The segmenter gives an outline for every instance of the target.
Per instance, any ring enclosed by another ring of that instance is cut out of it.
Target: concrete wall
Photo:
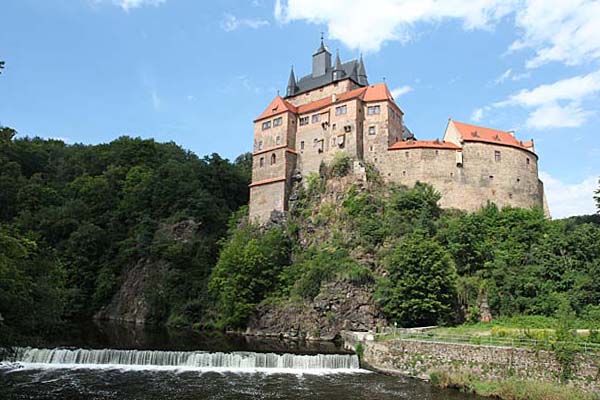
[[[523,348],[504,347],[403,340],[392,340],[384,342],[363,341],[363,361],[374,368],[428,380],[431,372],[443,371],[453,373],[472,374],[483,380],[494,380],[514,377],[539,381],[558,382],[562,367],[552,352]],[[572,384],[593,391],[600,391],[600,362],[600,358],[595,353],[579,353],[572,364],[573,374]]]

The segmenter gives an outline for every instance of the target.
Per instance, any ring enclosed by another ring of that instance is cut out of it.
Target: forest
[[[418,184],[412,189],[382,184],[372,167],[368,186],[349,185],[337,205],[322,201],[329,181],[342,178],[349,173],[349,160],[340,157],[320,174],[309,176],[285,221],[265,228],[247,221],[248,186],[251,172],[251,154],[243,154],[231,162],[215,154],[202,158],[172,143],[123,136],[105,145],[66,144],[59,140],[19,137],[14,129],[3,127],[0,132],[0,344],[9,343],[21,336],[45,336],[68,321],[88,320],[109,301],[118,288],[123,268],[140,260],[164,260],[170,265],[159,286],[147,295],[151,310],[148,323],[217,328],[243,328],[260,304],[310,301],[318,294],[323,283],[337,279],[373,289],[373,297],[387,320],[405,326],[432,324],[452,325],[477,318],[482,297],[486,299],[493,316],[539,315],[552,317],[560,307],[569,309],[578,320],[595,327],[600,324],[600,218],[599,214],[559,220],[547,220],[540,209],[499,209],[492,204],[472,214],[438,208],[439,194],[428,185]],[[164,228],[183,221],[193,221],[198,227],[189,240],[179,241],[164,237]]]

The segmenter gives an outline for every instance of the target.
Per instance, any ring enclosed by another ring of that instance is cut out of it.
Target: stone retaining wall
[[[553,352],[524,348],[518,348],[405,340],[393,340],[382,342],[364,341],[347,334],[344,337],[348,346],[353,348],[360,341],[363,345],[363,361],[366,365],[385,372],[405,375],[428,380],[431,372],[442,371],[453,373],[473,374],[482,380],[498,380],[514,377],[539,381],[558,382],[562,367]],[[592,391],[600,392],[600,355],[592,353],[577,353],[572,364],[572,385]]]

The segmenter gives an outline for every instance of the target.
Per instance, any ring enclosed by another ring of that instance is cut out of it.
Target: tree
[[[416,326],[431,325],[450,321],[455,318],[452,311],[456,293],[455,284],[457,278],[453,261],[450,256],[441,245],[426,236],[421,232],[416,232],[404,237],[384,260],[384,265],[388,271],[389,275],[379,280],[376,291],[376,298],[389,321],[398,321],[403,326]]]
[[[5,63],[4,61],[0,61],[0,73],[1,75],[3,68],[4,70]]]

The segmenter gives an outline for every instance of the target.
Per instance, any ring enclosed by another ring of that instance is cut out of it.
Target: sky
[[[103,143],[125,135],[175,142],[201,156],[216,153],[231,159],[253,148],[253,120],[280,91],[283,95],[292,64],[298,77],[310,73],[312,53],[317,49],[321,31],[331,52],[339,49],[343,61],[363,55],[370,83],[386,81],[404,113],[405,122],[419,139],[442,138],[448,118],[514,132],[520,140],[534,139],[552,217],[595,213],[593,197],[600,174],[600,0],[220,0],[1,0],[0,59],[7,63],[0,77],[0,125],[16,128],[20,135],[62,139],[68,143]]]

